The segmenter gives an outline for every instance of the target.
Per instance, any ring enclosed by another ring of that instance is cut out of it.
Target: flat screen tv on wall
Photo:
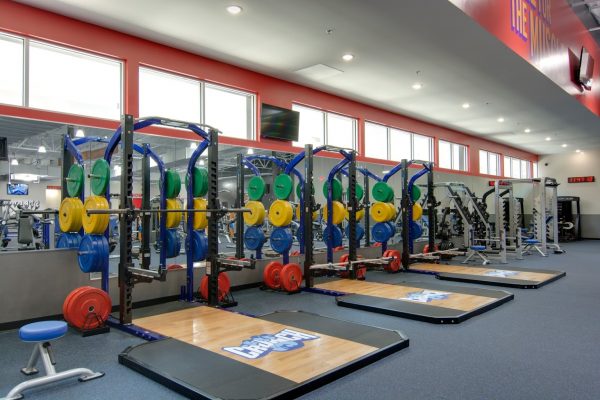
[[[29,190],[28,184],[22,183],[8,183],[7,186],[7,194],[10,195],[28,195],[28,188]]]
[[[300,116],[299,112],[262,103],[261,112],[261,137],[288,141],[298,141],[299,123]]]

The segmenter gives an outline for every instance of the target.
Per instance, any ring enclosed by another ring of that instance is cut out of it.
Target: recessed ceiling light
[[[565,148],[569,145],[566,144],[562,144],[561,147]]]
[[[580,153],[582,151],[580,149],[576,149],[575,151],[576,153]]]
[[[85,137],[85,135],[84,130],[80,128],[81,129],[77,129],[75,136],[76,137]]]
[[[342,57],[343,60],[348,62],[353,60],[354,59],[354,55],[349,53],[345,54]]]
[[[470,108],[470,104],[468,103],[463,103],[462,106],[462,108],[466,109]]]
[[[497,122],[502,123],[506,120],[502,117],[499,117],[497,120]]]
[[[19,164],[18,160],[15,158],[14,157],[11,161],[11,165],[14,166],[18,166]]]
[[[530,133],[531,131],[531,129],[529,128],[525,128],[524,131],[526,133]]]
[[[418,90],[422,89],[423,86],[422,83],[419,82],[415,82],[412,86],[412,87],[414,90]]]
[[[226,9],[230,14],[235,15],[239,14],[243,11],[242,7],[235,5],[231,5],[226,8]]]
[[[550,141],[553,139],[550,137],[546,137],[545,139],[546,141]]]
[[[46,153],[46,149],[44,145],[40,145],[38,149],[38,152],[41,153]]]

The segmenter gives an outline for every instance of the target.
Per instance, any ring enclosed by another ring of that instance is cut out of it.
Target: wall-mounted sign
[[[497,182],[499,182],[499,186],[509,186],[510,184],[510,182],[509,181],[505,181],[501,180]],[[491,180],[489,181],[488,182],[488,186],[493,187],[495,186],[495,182],[497,181]]]
[[[595,182],[595,176],[587,176],[583,177],[568,177],[568,183],[588,183]]]

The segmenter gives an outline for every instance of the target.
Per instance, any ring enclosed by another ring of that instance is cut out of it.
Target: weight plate
[[[83,211],[83,204],[79,198],[73,197],[69,197],[62,200],[59,210],[59,224],[61,232],[76,232],[80,231],[82,227]]]
[[[181,178],[178,172],[168,168],[165,172],[164,181],[164,190],[166,198],[171,199],[175,198],[179,195],[181,188]]]
[[[79,197],[81,193],[84,186],[84,169],[81,165],[77,164],[73,164],[70,168],[66,180],[67,181],[66,186],[69,197]]]
[[[272,289],[277,290],[281,288],[281,282],[280,275],[283,265],[276,261],[274,261],[267,264],[263,272],[263,281],[268,288]]]
[[[371,206],[370,213],[372,218],[377,222],[386,222],[395,219],[395,208],[390,203],[380,202],[376,202]]]
[[[416,185],[413,185],[411,193],[411,197],[413,202],[417,202],[420,198],[422,193],[420,187]]]
[[[69,293],[70,294],[66,297],[62,308],[63,316],[66,322],[70,324],[71,323],[68,318],[69,317],[67,312],[68,308],[68,306],[71,300],[76,293],[82,290],[84,290],[89,286],[84,286],[75,289]]]
[[[265,236],[263,231],[261,227],[250,226],[246,230],[244,234],[244,243],[247,249],[255,251],[262,247],[265,242]]]
[[[299,290],[301,285],[302,279],[302,271],[299,265],[294,263],[291,263],[286,265],[282,268],[280,276],[281,284],[285,291],[290,292],[295,292]]]
[[[101,196],[105,195],[108,184],[110,180],[110,166],[108,162],[104,159],[98,159],[93,163],[92,168],[90,174],[90,184],[91,190],[94,195]]]
[[[365,209],[364,208],[359,210],[356,213],[356,220],[357,222],[362,220],[364,217],[365,213]],[[350,219],[350,217],[349,212],[346,208],[345,213],[345,218],[348,222]]]
[[[389,264],[384,267],[385,270],[389,272],[397,272],[400,270],[401,264],[401,255],[399,251],[397,250],[388,250],[382,255],[385,257],[392,257],[394,258]]]
[[[112,304],[109,296],[102,290],[90,286],[80,289],[71,297],[66,309],[68,317],[68,321],[74,326],[80,329],[94,329],[101,325],[107,320],[112,308]]]
[[[415,221],[419,220],[422,217],[423,213],[423,209],[421,205],[417,203],[414,203],[412,207],[412,220]]]
[[[365,231],[363,226],[359,224],[356,224],[356,240],[359,241],[363,239]],[[350,235],[349,231],[350,229],[350,225],[348,224],[345,229],[345,233],[347,238],[350,239]]]
[[[230,290],[230,280],[225,272],[220,272],[218,278],[218,301],[223,301],[229,292]],[[208,289],[209,278],[206,274],[202,279],[199,291],[202,299],[208,300],[208,294],[209,290]]]
[[[271,205],[269,209],[268,217],[271,224],[278,227],[288,226],[291,222],[293,218],[293,209],[291,203],[283,200],[275,200]]]
[[[264,205],[259,201],[250,201],[245,204],[244,208],[248,208],[252,211],[243,213],[243,218],[246,225],[252,226],[257,225],[261,225],[264,221],[265,216],[266,212]]]
[[[110,215],[106,214],[87,214],[87,210],[109,210],[109,204],[106,198],[102,196],[89,196],[84,203],[84,209],[82,223],[85,233],[90,234],[102,234],[107,230],[109,223]]]
[[[166,267],[167,271],[177,270],[184,269],[184,267],[182,265],[178,264],[171,264]]]
[[[274,181],[274,193],[276,198],[280,200],[288,200],[293,190],[293,181],[290,175],[284,174],[279,174]]]
[[[372,189],[372,196],[376,201],[381,202],[388,202],[392,201],[394,197],[394,193],[392,188],[385,182],[380,181],[375,183]]]
[[[265,193],[266,187],[265,182],[263,178],[259,176],[253,176],[249,181],[247,190],[248,196],[251,201],[261,201]]]
[[[78,263],[81,271],[85,273],[96,272],[101,272],[105,262],[109,254],[109,248],[107,239],[102,234],[87,234],[82,237],[78,252]]]
[[[206,259],[208,251],[208,239],[206,235],[203,231],[197,231],[193,230],[191,235],[192,243],[192,249],[193,261],[196,262],[202,261]]]
[[[296,193],[297,199],[301,199],[299,198],[303,197],[301,191],[302,193],[302,187],[300,183],[298,183],[296,187]],[[311,182],[311,194],[314,195],[315,193],[314,185]]]
[[[425,253],[425,254],[430,252],[429,249],[429,244],[426,244],[423,249],[423,253]],[[437,244],[435,244],[434,247],[434,251],[439,251],[439,248]]]
[[[178,233],[178,229],[167,229],[166,236],[166,244],[165,248],[166,252],[166,258],[172,258],[177,256],[180,254],[181,246],[181,242]]]
[[[273,229],[270,236],[270,245],[272,249],[276,252],[280,254],[287,252],[291,249],[293,242],[293,238],[290,228],[280,228],[282,227]]]
[[[342,195],[343,191],[342,182],[335,178],[332,181],[332,200],[337,201],[341,201],[342,199]],[[325,180],[323,184],[323,194],[326,199],[328,198],[328,187],[329,185],[327,180]]]
[[[332,222],[334,225],[338,225],[342,223],[345,217],[346,210],[344,204],[338,201],[333,201],[332,204],[333,213],[332,216]],[[326,205],[323,209],[323,218],[326,223],[328,220],[328,209]]]
[[[362,186],[358,184],[356,184],[355,188],[355,192],[357,201],[361,201],[364,195],[364,190]],[[347,198],[350,199],[350,189],[348,186],[347,191]]]
[[[208,217],[206,212],[197,212],[193,214],[193,226],[194,230],[202,230],[206,228],[208,224]],[[193,205],[193,209],[202,210],[207,210],[207,200],[204,198],[194,198]]]
[[[332,231],[332,241],[331,246],[333,247],[337,247],[342,245],[343,238],[341,229],[335,225],[330,228],[329,226],[326,226],[324,230],[323,231],[323,240],[329,247],[329,239],[330,231]]]
[[[78,248],[80,243],[81,237],[78,233],[62,233],[59,238],[56,244],[56,248],[58,249],[65,248]]]
[[[181,224],[182,214],[181,212],[166,212],[166,219],[165,223],[167,228],[177,228]],[[182,208],[180,203],[177,198],[171,199],[173,198],[166,198],[166,210],[181,210]]]
[[[295,218],[298,222],[302,223],[301,218],[301,209],[299,205],[295,207]],[[316,221],[317,217],[318,217],[318,213],[317,211],[313,211],[312,216],[312,221]]]
[[[202,197],[207,195],[208,189],[208,169],[201,167],[194,167],[192,171],[194,182],[194,186],[192,195],[195,197]],[[186,189],[188,188],[189,182],[188,175],[186,172],[185,181]]]
[[[393,232],[391,226],[387,223],[383,222],[379,222],[374,224],[371,232],[373,239],[377,242],[382,242],[380,243],[386,242],[393,236]]]
[[[416,222],[412,221],[410,221],[409,235],[412,240],[416,240],[422,236],[423,230],[420,224]]]

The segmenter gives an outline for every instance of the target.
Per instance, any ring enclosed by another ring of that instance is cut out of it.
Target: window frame
[[[532,179],[533,177],[532,164],[533,162],[529,160],[526,160],[515,157],[504,155],[504,160],[503,177],[515,179]],[[518,171],[518,176],[515,176],[513,169],[513,162],[518,161],[519,166]],[[526,167],[525,172],[526,170],[526,176],[522,176],[521,171],[522,173],[522,163],[525,163]],[[509,169],[509,174],[506,173],[507,165]]]
[[[429,141],[429,160],[425,160],[423,161],[433,162],[435,155],[434,144],[435,138],[431,136],[417,133],[393,126],[376,122],[372,120],[364,120],[363,127],[363,131],[365,138],[365,150],[366,152],[366,143],[367,139],[366,134],[366,125],[369,124],[386,128],[387,134],[387,158],[384,160],[397,162],[402,160],[392,160],[392,147],[391,145],[392,131],[398,131],[409,135],[410,145],[410,160],[415,159],[414,154],[415,145],[414,144],[414,137],[417,136],[425,138]],[[376,159],[378,158],[369,157],[370,158]],[[365,153],[365,157],[368,157]]]
[[[29,84],[28,86],[29,69],[28,67],[29,41],[27,38],[16,35],[14,35],[1,31],[0,32],[0,38],[4,37],[9,41],[20,41],[22,45],[21,62],[21,92],[21,100],[19,104],[15,104],[7,103],[0,102],[0,104],[3,104],[11,106],[24,107],[28,107],[28,99],[29,97],[28,92]]]
[[[464,144],[453,142],[443,139],[438,139],[438,164],[440,169],[444,169],[453,171],[464,172],[470,172],[470,150],[469,146]],[[450,144],[450,168],[442,167],[439,161],[441,152],[440,148],[441,143]],[[460,162],[457,160],[455,160],[455,147],[459,147],[459,152],[464,149],[465,165],[466,170],[460,169]],[[455,163],[459,165],[455,169]]]
[[[479,149],[479,173],[483,175],[493,176],[496,177],[503,177],[502,164],[501,160],[503,156],[502,154],[487,150],[483,149]],[[490,166],[491,164],[490,159],[490,155],[494,155],[497,157],[496,170],[497,174],[490,173]],[[486,173],[481,172],[481,158],[482,152],[486,154]]]
[[[336,112],[330,111],[324,109],[303,104],[302,103],[292,102],[292,110],[301,112],[293,107],[298,107],[308,109],[312,111],[320,112],[322,117],[323,129],[323,134],[322,139],[324,145],[329,145],[329,141],[328,116],[331,115],[338,117],[349,118],[352,122],[352,148],[357,151],[358,143],[358,118],[348,115]],[[296,144],[300,141],[291,142],[293,147],[302,148]]]

